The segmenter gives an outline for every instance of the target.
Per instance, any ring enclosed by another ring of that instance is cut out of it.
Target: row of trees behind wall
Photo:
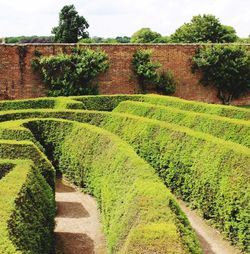
[[[52,28],[52,32],[53,36],[27,36],[9,37],[1,40],[5,43],[51,43],[55,42],[60,43],[135,43],[236,43],[250,43],[250,34],[248,38],[239,38],[236,33],[235,29],[231,26],[222,24],[218,18],[212,15],[198,15],[193,17],[190,22],[185,23],[172,34],[168,36],[164,36],[157,32],[153,31],[149,28],[142,28],[134,33],[131,37],[127,36],[118,36],[114,38],[90,37],[88,32],[89,24],[83,16],[80,16],[76,10],[74,5],[65,5],[59,13],[59,22],[58,26]]]

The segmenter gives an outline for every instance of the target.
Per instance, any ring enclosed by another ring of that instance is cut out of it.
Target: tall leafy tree
[[[209,42],[214,43],[235,42],[238,38],[235,31],[234,27],[222,25],[219,20],[219,19],[212,15],[197,15],[199,16],[194,16],[190,22],[186,23],[176,30],[174,34],[171,35],[171,41],[179,43],[183,42],[184,43],[192,43]]]
[[[192,68],[194,72],[197,71],[201,72],[201,83],[205,86],[212,86],[216,88],[218,97],[225,104],[230,104],[232,100],[250,92],[250,54],[247,48],[242,46],[234,45],[208,45],[200,48],[197,52],[193,59],[193,64]]]
[[[83,16],[79,16],[77,11],[76,10],[74,5],[67,5],[62,8],[62,9],[59,15],[59,24],[58,26],[53,28],[51,33],[55,35],[55,40],[56,42],[69,43],[74,43],[78,42],[79,39],[84,38],[88,38],[89,36],[88,32],[86,30],[89,26],[88,22],[87,22]]]

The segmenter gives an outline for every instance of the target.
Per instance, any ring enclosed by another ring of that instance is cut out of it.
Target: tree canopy
[[[161,39],[162,38],[161,34],[153,31],[149,28],[141,28],[141,29],[134,33],[131,38],[131,42],[134,43],[154,43]]]
[[[52,30],[52,34],[55,34],[55,41],[57,42],[70,43],[74,43],[78,42],[79,39],[84,38],[88,38],[89,36],[87,31],[86,30],[89,26],[88,22],[87,22],[83,16],[79,16],[77,11],[76,10],[74,5],[67,5],[62,8],[62,9],[59,15],[59,24],[58,26],[53,28]]]
[[[242,46],[234,45],[208,45],[200,48],[197,52],[193,59],[193,71],[201,71],[202,75],[200,82],[205,86],[211,85],[215,87],[218,92],[218,98],[221,99],[224,104],[230,104],[231,100],[239,97],[250,91],[250,54],[247,48]]]
[[[182,42],[185,43],[192,43],[209,42],[214,43],[235,42],[238,38],[235,31],[234,27],[222,25],[219,20],[215,16],[211,15],[197,15],[199,16],[194,16],[190,22],[186,23],[176,30],[174,34],[171,35],[171,41],[178,43]]]

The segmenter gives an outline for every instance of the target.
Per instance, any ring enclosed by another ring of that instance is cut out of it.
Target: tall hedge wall
[[[13,169],[6,174],[0,181],[0,230],[1,234],[0,241],[0,253],[9,254],[35,254],[33,253],[42,254],[47,253],[52,254],[54,250],[53,241],[53,236],[55,209],[54,195],[50,187],[40,173],[40,172],[31,161],[15,160],[17,161],[0,161],[0,165],[12,165]]]
[[[167,252],[186,253],[201,253],[190,226],[185,216],[180,210],[173,197],[154,172],[153,168],[148,165],[136,155],[134,151],[125,143],[110,133],[95,127],[61,120],[48,120],[30,120],[24,121],[23,125],[27,127],[34,133],[39,133],[39,140],[44,146],[46,151],[54,155],[51,161],[58,162],[58,167],[65,175],[69,179],[79,186],[83,187],[91,193],[97,198],[102,214],[104,227],[107,238],[110,253],[140,253],[145,249],[152,253],[156,252],[163,253]],[[138,237],[144,240],[138,241]]]
[[[147,249],[152,252],[172,248],[181,253],[195,253],[199,250],[184,216],[169,193],[160,191],[165,188],[154,173],[154,169],[163,181],[177,197],[181,198],[197,209],[233,242],[246,252],[250,252],[249,246],[250,202],[249,191],[250,169],[249,128],[250,109],[245,109],[187,101],[175,98],[153,95],[120,96],[75,97],[67,98],[52,98],[53,106],[48,105],[41,109],[35,106],[31,109],[25,109],[26,106],[4,106],[6,111],[0,112],[0,139],[31,140],[44,149],[55,167],[60,168],[69,179],[78,185],[85,188],[97,197],[102,211],[105,230],[107,234],[110,252],[137,253]],[[6,140],[0,143],[0,154],[12,154],[14,150],[9,149],[8,145],[12,146],[26,158],[30,157],[29,149],[30,143]],[[96,127],[67,121],[41,118],[55,118],[88,123],[106,130],[101,130]],[[93,111],[84,109],[111,111],[118,106],[123,113]],[[0,182],[8,176],[14,170],[8,168]],[[149,163],[151,167],[133,154],[132,147],[139,156]],[[140,220],[135,220],[135,214],[140,214]],[[126,114],[127,112],[140,115],[145,117]],[[130,228],[130,222],[137,222]],[[27,146],[24,150],[16,147]],[[121,102],[131,100],[140,102]],[[168,238],[162,237],[169,232]],[[13,122],[17,119],[28,119]],[[165,204],[164,210],[160,204]],[[119,140],[116,136],[120,137],[123,141]],[[122,215],[128,213],[127,217]],[[37,105],[37,100],[33,101]]]

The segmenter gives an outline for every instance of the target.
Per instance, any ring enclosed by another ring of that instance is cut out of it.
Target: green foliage
[[[158,92],[158,93],[166,95],[174,94],[176,89],[176,82],[172,73],[169,69],[168,71],[164,71],[158,76],[158,80],[156,84],[156,88]]]
[[[189,101],[175,97],[155,95],[109,95],[87,96],[62,97],[52,98],[45,98],[10,101],[0,101],[0,110],[27,109],[50,108],[61,109],[83,109],[105,111],[111,111],[122,101],[130,100],[147,102],[152,104],[159,105],[168,106],[187,111],[191,111],[232,118],[246,120],[250,120],[250,110],[240,107],[210,104],[194,101]],[[32,114],[33,110],[27,110],[22,113],[16,112],[0,112],[0,121],[4,121],[11,120],[13,115],[23,117],[25,113]],[[50,111],[45,111],[49,113]]]
[[[201,253],[186,217],[181,213],[182,219],[175,215],[177,208],[169,208],[169,202],[176,204],[171,194],[163,185],[155,174],[153,169],[136,155],[134,151],[125,143],[115,136],[110,133],[86,124],[78,124],[73,122],[58,120],[38,120],[27,121],[25,126],[29,128],[35,133],[41,133],[38,137],[40,142],[45,146],[46,151],[54,156],[54,161],[59,161],[59,168],[67,178],[76,184],[77,186],[82,187],[96,197],[102,213],[102,219],[110,253],[136,253],[133,249],[136,241],[136,248],[162,252],[166,250],[170,252],[177,250],[181,253]],[[140,237],[138,240],[138,233]]]
[[[14,119],[37,118],[57,118],[90,123],[112,132],[132,146],[138,154],[150,164],[158,173],[167,186],[179,197],[190,203],[192,207],[199,209],[204,217],[212,222],[234,243],[244,250],[248,252],[249,232],[249,181],[250,150],[244,146],[223,140],[201,132],[195,131],[173,123],[181,123],[183,118],[189,128],[200,128],[205,131],[209,124],[215,124],[216,120],[226,128],[240,128],[239,123],[243,128],[246,124],[242,121],[211,117],[207,121],[200,115],[194,120],[193,115],[169,109],[168,119],[181,118],[168,123],[121,113],[77,110],[66,110],[69,104],[75,106],[110,110],[120,101],[130,98],[141,101],[170,106],[187,110],[249,120],[249,110],[230,106],[213,105],[197,102],[191,102],[176,98],[153,95],[121,96],[71,97],[68,101],[64,98],[56,98],[57,109],[21,110],[1,112],[0,121],[12,120],[12,122],[1,124],[1,128],[14,128]],[[144,167],[141,163],[137,168],[127,157],[130,153],[127,146],[122,150],[122,144],[111,141],[115,136],[90,126],[83,127],[72,122],[65,124],[60,120],[60,124],[52,124],[53,120],[31,120],[28,124],[23,121],[24,126],[30,128],[38,138],[47,142],[41,142],[54,157],[64,171],[72,181],[86,188],[99,199],[103,213],[110,245],[121,247],[121,253],[138,252],[151,246],[158,252],[157,246],[168,246],[168,241],[160,241],[163,245],[158,245],[158,235],[165,235],[161,232],[169,232],[169,239],[176,239],[176,235],[171,226],[157,224],[155,232],[154,222],[148,221],[144,224],[139,224],[134,227],[129,226],[129,231],[125,230],[131,221],[136,221],[133,213],[137,208],[155,215],[159,219],[159,206],[155,211],[143,206],[138,207],[133,204],[141,204],[140,200],[141,194],[150,192],[154,198],[158,196],[158,184],[147,175],[147,181],[143,177],[142,184],[138,183],[138,188],[131,187],[132,179],[142,179],[136,174],[144,174]],[[182,235],[185,230],[185,223],[180,223],[182,217],[176,208],[169,202],[174,218],[178,217],[177,230]],[[0,153],[11,154],[4,146]],[[25,148],[21,145],[19,151],[26,153]],[[166,110],[161,110],[158,116],[166,114]],[[146,199],[146,204],[151,204],[151,199]],[[182,239],[183,243],[188,242],[192,245],[190,241]],[[236,135],[237,129],[229,135]],[[116,194],[124,199],[116,199]],[[23,135],[20,130],[20,135],[25,138],[29,137]],[[77,104],[73,104],[73,100],[78,100]],[[154,107],[150,106],[154,116]],[[142,218],[148,218],[144,212]],[[140,244],[134,244],[141,238]],[[139,200],[133,198],[132,192]],[[204,122],[203,126],[197,122]]]
[[[134,54],[132,62],[133,70],[138,80],[140,86],[140,90],[141,92],[145,92],[148,85],[156,84],[157,83],[158,75],[157,71],[161,66],[160,64],[152,61],[151,58],[151,51],[147,50],[139,50]]]
[[[54,37],[52,36],[19,36],[17,37],[8,37],[5,39],[5,43],[21,43],[19,44],[26,43],[52,43],[54,41]]]
[[[55,42],[66,43],[74,43],[78,42],[79,38],[88,38],[88,32],[86,32],[86,29],[88,29],[89,25],[88,23],[83,16],[79,16],[77,11],[76,10],[74,5],[67,5],[62,8],[62,9],[59,15],[59,24],[58,26],[53,28],[51,33],[55,35]]]
[[[215,16],[211,15],[197,15],[199,16],[194,16],[190,22],[186,23],[176,30],[174,34],[171,35],[171,41],[178,43],[192,43],[209,42],[214,43],[235,42],[238,38],[234,28],[229,26],[222,25],[219,20]]]
[[[158,33],[153,31],[149,28],[141,28],[141,29],[134,33],[131,38],[131,43],[157,43],[161,38],[162,37],[161,34]]]
[[[25,141],[7,140],[7,136],[6,138],[5,136],[6,140],[0,140],[0,149],[1,159],[7,159],[16,160],[20,159],[25,160],[32,160],[39,171],[51,188],[52,188],[53,191],[55,187],[55,171],[52,165],[45,155],[41,152],[35,144],[29,141]],[[9,134],[11,137],[11,132]]]
[[[118,36],[114,39],[119,43],[129,43],[131,39],[130,37],[126,36]]]
[[[99,43],[106,43],[115,44],[119,42],[114,38],[107,38],[97,37],[93,37],[91,38],[85,38],[80,40],[79,43],[90,43],[88,44],[94,43],[98,44]]]
[[[141,96],[139,100],[153,104],[173,107],[179,109],[196,112],[203,113],[220,116],[232,118],[246,120],[250,120],[250,111],[246,109],[241,108],[232,106],[219,105],[213,104],[209,104],[201,102],[195,101],[190,101],[174,97],[165,96],[153,95],[143,95],[145,96]]]
[[[47,84],[49,90],[48,93],[49,96],[63,96],[72,95],[95,94],[97,93],[97,88],[94,82],[99,75],[107,70],[109,65],[108,60],[106,53],[99,51],[95,51],[85,48],[87,49],[73,49],[71,54],[61,54],[53,56],[43,56],[34,60],[32,65],[34,70],[38,72],[45,84]]]
[[[8,226],[10,238],[17,248],[24,253],[35,253],[40,254],[49,253],[53,253],[54,248],[53,241],[54,222],[55,212],[55,206],[54,195],[51,189],[39,172],[33,167],[31,171],[27,176],[27,178],[15,201],[15,206],[8,222]]]
[[[232,119],[208,114],[204,113],[199,113],[188,111],[178,109],[173,107],[167,106],[163,106],[155,105],[143,102],[123,101],[112,111],[119,113],[126,113],[140,116],[176,124],[187,127],[194,130],[210,134],[214,136],[225,140],[232,141],[236,143],[244,145],[250,148],[250,123],[247,121]]]
[[[250,36],[247,38],[240,38],[236,41],[239,43],[243,43],[250,44]]]
[[[214,45],[212,46],[207,46],[201,47],[193,58],[193,71],[201,71],[202,73],[201,83],[206,86],[211,85],[217,89],[218,93],[218,98],[225,104],[230,104],[233,98],[237,98],[245,94],[250,91],[250,54],[248,50],[244,47],[235,45],[231,46]]]
[[[0,253],[11,254],[35,254],[53,253],[53,236],[55,208],[54,196],[49,186],[41,175],[37,170],[31,161],[13,160],[0,162],[3,165],[12,165],[13,169],[0,181],[0,204],[1,208],[0,213],[0,230],[1,234],[0,241]]]
[[[163,94],[171,94],[175,92],[175,81],[173,76],[171,72],[169,71],[163,71],[159,74],[158,70],[161,66],[160,64],[152,61],[151,58],[151,51],[147,50],[139,50],[134,54],[132,62],[133,70],[138,80],[140,87],[140,91],[142,92],[146,92],[148,86],[152,85],[156,86],[157,91]]]

